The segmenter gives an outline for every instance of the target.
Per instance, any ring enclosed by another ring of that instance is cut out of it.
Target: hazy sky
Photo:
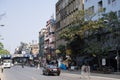
[[[38,41],[39,32],[42,28],[46,26],[46,21],[50,19],[53,14],[55,15],[55,5],[58,0],[0,0],[0,14],[6,13],[6,15],[2,17],[2,19],[0,21],[0,25],[2,24],[6,25],[5,26],[1,28],[0,26],[0,34],[4,39],[5,40],[0,40],[2,42],[3,42],[5,49],[11,50],[9,51],[13,53],[16,47],[18,47],[20,44],[20,42],[24,42],[28,43],[33,41],[31,40],[36,40]]]

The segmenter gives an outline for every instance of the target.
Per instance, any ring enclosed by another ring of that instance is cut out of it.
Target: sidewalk
[[[120,75],[118,74],[109,74],[95,73],[90,73],[91,76],[89,76],[93,79],[94,77],[94,80],[102,80],[100,79],[105,80],[120,80]],[[76,74],[82,76],[80,74],[80,70],[76,71],[77,70],[74,71],[62,70],[62,72],[67,73]]]
[[[3,73],[0,72],[0,80],[4,80]]]

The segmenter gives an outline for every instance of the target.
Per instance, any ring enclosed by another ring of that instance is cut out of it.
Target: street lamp
[[[4,27],[4,25],[0,25],[2,27]]]

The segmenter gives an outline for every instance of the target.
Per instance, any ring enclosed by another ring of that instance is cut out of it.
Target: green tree
[[[100,19],[94,24],[94,21],[91,25],[91,23],[86,25],[82,28],[85,28],[85,29],[82,30],[84,30],[83,33],[87,31],[88,31],[87,37],[88,43],[86,43],[86,48],[85,46],[84,52],[91,54],[94,56],[96,56],[98,60],[99,66],[101,69],[101,59],[106,56],[106,58],[108,54],[109,56],[109,50],[110,52],[113,47],[114,46],[115,47],[116,43],[118,48],[120,43],[119,42],[120,37],[119,39],[120,33],[120,26],[119,28],[120,24],[120,21],[119,21],[115,12],[109,12],[111,13],[104,14],[102,18]],[[111,34],[112,34],[114,39],[113,39],[115,43],[115,44],[112,44],[112,47],[110,44],[112,43],[108,43],[110,42],[108,41],[112,39],[112,36],[109,40],[106,36],[110,34]],[[106,44],[106,47],[103,46]],[[84,27],[88,27],[90,28],[86,28]]]
[[[10,54],[10,52],[9,51],[4,49],[4,45],[0,42],[0,54]]]
[[[64,29],[60,32],[59,37],[60,39],[64,39],[66,41],[72,41],[70,40],[74,39],[74,35],[78,33],[76,32],[81,28],[78,26],[72,26],[68,27]]]
[[[4,46],[3,45],[0,41],[0,50],[2,50]]]
[[[97,30],[98,29],[101,27],[104,27],[100,24],[103,23],[101,20],[97,21],[90,21],[92,20],[89,21],[84,21],[85,16],[83,15],[85,15],[85,11],[79,11],[73,14],[73,24],[70,26],[62,30],[60,34],[59,33],[60,39],[65,39],[63,40],[69,41],[71,49],[73,52],[74,53],[83,53],[82,48],[83,50],[84,44],[84,38],[87,36],[89,36],[95,34],[95,33]],[[80,36],[76,38],[75,35]],[[87,32],[88,34],[86,36],[86,34]],[[91,15],[92,16],[92,14],[88,14]],[[88,33],[93,33],[91,34]],[[92,17],[90,18],[92,19]]]
[[[58,48],[59,51],[60,49],[60,53],[57,54],[59,58],[60,57],[62,56],[65,57],[66,55],[66,51],[65,53],[66,49],[65,51],[65,45],[59,45]]]
[[[0,49],[0,54],[4,54],[2,55],[6,54],[10,54],[11,53],[7,50],[3,49],[1,51]]]

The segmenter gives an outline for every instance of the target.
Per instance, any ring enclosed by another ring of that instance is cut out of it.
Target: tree
[[[114,45],[118,44],[117,45],[118,48],[120,43],[119,44],[120,37],[119,39],[120,33],[120,21],[119,21],[115,12],[109,12],[111,13],[104,14],[102,18],[97,21],[95,21],[96,23],[93,22],[86,25],[85,26],[85,27],[83,27],[83,33],[86,33],[87,32],[86,42],[87,41],[86,43],[85,41],[86,45],[84,51],[84,52],[94,55],[92,56],[96,56],[98,60],[99,66],[101,69],[101,60],[103,57],[107,57],[109,54],[110,56],[109,51],[110,51],[114,48],[112,47],[117,47]],[[116,43],[115,44],[110,43],[109,40],[114,40],[112,41]],[[109,38],[107,38],[108,35],[113,35]],[[88,27],[89,28],[84,28],[86,27]]]
[[[3,45],[0,41],[0,50],[2,50],[4,46]]]
[[[60,32],[59,37],[60,35],[60,39],[63,39],[67,41],[72,41],[70,40],[74,39],[74,35],[78,33],[77,32],[80,30],[80,26],[81,27],[85,24],[86,24],[84,20],[84,11],[82,10],[78,10],[80,11],[75,11],[77,12],[73,13],[71,20],[72,18],[72,22],[70,26],[68,26]]]
[[[2,55],[6,54],[10,54],[11,53],[7,50],[3,49],[1,51],[0,49],[0,54],[4,54]]]
[[[81,10],[73,14],[73,24],[70,26],[62,30],[60,34],[59,33],[60,39],[65,39],[63,40],[69,41],[71,49],[72,49],[73,53],[77,54],[78,53],[83,53],[82,48],[83,50],[84,44],[84,38],[92,35],[95,34],[95,33],[97,30],[98,29],[101,27],[103,27],[103,21],[99,20],[100,21],[91,21],[92,17],[91,18],[89,21],[85,21],[84,18],[85,18],[84,14],[85,16],[85,11],[81,11]],[[80,36],[76,38],[75,35]],[[88,33],[87,35],[85,34]]]
[[[59,37],[60,39],[64,39],[66,41],[72,41],[70,40],[74,39],[74,35],[77,34],[77,33],[80,28],[79,26],[72,26],[68,27],[64,29],[60,32]]]
[[[0,54],[10,54],[10,52],[9,51],[4,49],[4,45],[0,42]]]
[[[61,56],[65,57],[66,55],[65,49],[65,45],[59,45],[58,48],[58,50],[61,52],[57,53],[58,57],[62,57]]]

